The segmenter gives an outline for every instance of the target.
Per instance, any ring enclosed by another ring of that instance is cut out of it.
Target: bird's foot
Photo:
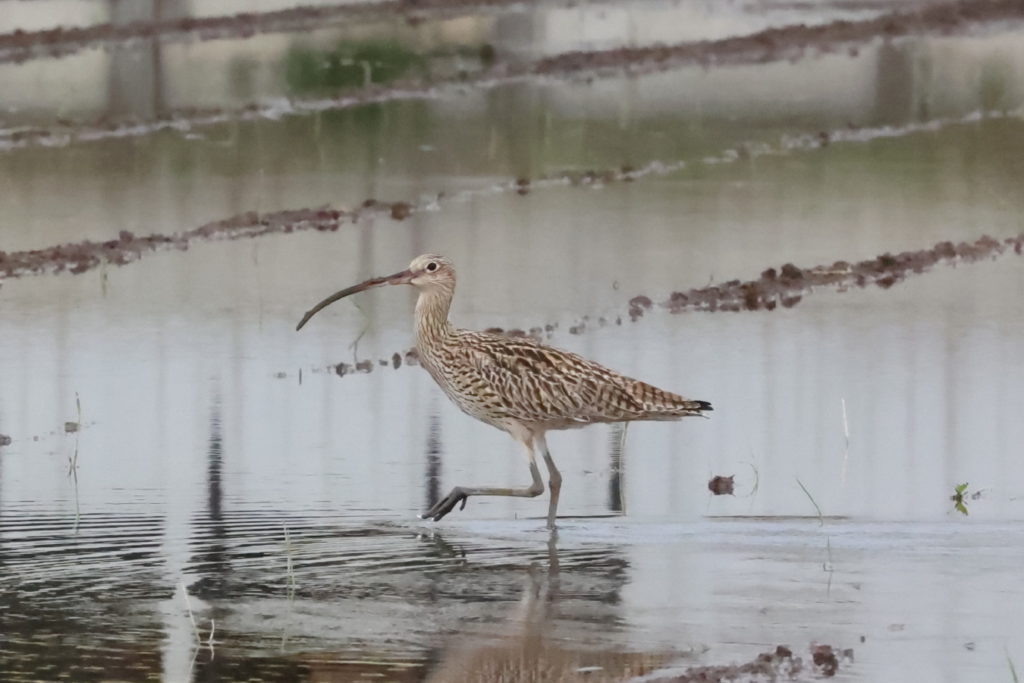
[[[455,487],[447,496],[437,502],[427,511],[419,516],[422,519],[431,519],[436,522],[441,519],[454,509],[455,506],[461,502],[460,510],[464,509],[469,496],[461,487]]]

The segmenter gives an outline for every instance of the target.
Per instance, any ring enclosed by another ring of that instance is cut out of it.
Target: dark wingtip
[[[698,410],[705,411],[713,411],[713,408],[710,402],[704,401],[697,401],[698,405]]]

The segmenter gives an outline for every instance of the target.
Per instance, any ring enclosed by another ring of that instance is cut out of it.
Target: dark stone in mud
[[[394,369],[398,369],[402,363],[402,359],[401,355],[396,351],[391,358],[391,362]]]
[[[742,286],[744,306],[747,310],[757,310],[761,305],[761,297],[756,283],[747,283]]]
[[[802,296],[797,295],[792,297],[783,298],[781,301],[782,306],[786,308],[791,308],[798,304],[802,300]]]
[[[775,653],[776,657],[783,658],[788,658],[792,657],[792,653],[791,649],[784,645],[778,645]]]
[[[781,276],[786,279],[793,280],[797,280],[802,279],[804,275],[801,269],[800,269],[791,263],[787,263],[781,267]]]
[[[839,664],[838,658],[830,645],[817,645],[812,648],[812,660],[815,667],[824,677],[831,677],[835,675],[838,670]]]
[[[652,300],[648,297],[644,295],[637,295],[629,301],[629,316],[631,320],[635,322],[638,319],[643,316],[645,311],[650,308],[653,304]]]
[[[65,433],[74,433],[79,431],[80,427],[79,422],[69,421],[64,423],[64,429]]]
[[[530,180],[525,177],[518,177],[515,182],[517,194],[522,195],[528,194],[530,185]]]
[[[12,438],[9,436],[4,434],[0,434],[0,447],[7,446],[12,443]]]
[[[335,372],[338,376],[343,377],[353,371],[353,367],[345,362],[339,362],[335,367]]]
[[[777,275],[775,268],[769,268],[762,272],[761,277],[764,280],[774,280]]]
[[[715,475],[708,483],[708,488],[715,496],[724,495],[734,495],[734,474],[727,477],[719,475]]]
[[[399,221],[403,220],[411,214],[411,206],[405,202],[397,202],[391,205],[390,214],[393,219]]]
[[[374,365],[371,360],[367,359],[367,360],[358,361],[355,365],[355,370],[361,373],[369,373],[373,371]]]

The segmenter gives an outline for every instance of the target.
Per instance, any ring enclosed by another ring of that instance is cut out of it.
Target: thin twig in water
[[[623,463],[625,448],[626,436],[630,422],[624,422],[620,438],[619,453],[619,499],[622,515],[626,515],[627,511],[626,506],[626,500],[624,480]]]
[[[202,645],[202,642],[198,628],[196,623],[191,605],[190,598],[183,580],[179,581],[179,585],[183,594],[187,610],[188,616],[192,625],[197,644]]]
[[[292,547],[288,530],[287,525],[283,524],[284,535],[285,539],[286,559],[286,565],[289,582],[289,586],[288,590],[290,597],[293,597],[295,592],[296,586],[292,556]]]
[[[826,546],[827,558],[822,567],[824,572],[828,573],[828,580],[826,594],[829,598],[834,570],[834,566],[832,560],[830,541],[830,537],[826,537]]]
[[[798,484],[814,506],[818,514],[819,524],[823,526],[824,522],[822,511],[811,494],[798,478],[795,478]]]
[[[843,463],[841,477],[841,482],[842,486],[845,486],[847,473],[849,449],[850,437],[849,426],[845,398],[841,398],[843,428],[845,443],[843,457]]]
[[[1007,651],[1006,655],[1012,678],[1014,683],[1020,683],[1019,677],[1017,672],[1013,661],[1008,652]]]
[[[80,508],[78,484],[77,473],[77,462],[78,458],[81,426],[82,422],[80,397],[76,391],[76,400],[77,422],[78,428],[75,432],[75,445],[73,454],[69,460],[69,469],[68,476],[72,478],[73,482],[73,486],[75,507],[75,515],[73,529],[73,533],[77,535],[80,525]]]

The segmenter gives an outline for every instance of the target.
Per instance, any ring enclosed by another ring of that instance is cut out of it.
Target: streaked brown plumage
[[[528,338],[514,338],[456,328],[447,320],[456,282],[453,264],[443,256],[428,254],[414,258],[408,269],[387,277],[375,278],[338,292],[308,311],[296,328],[300,329],[317,311],[344,297],[382,284],[412,284],[420,291],[415,311],[417,347],[421,363],[446,394],[463,412],[505,431],[524,445],[529,461],[533,483],[522,489],[457,487],[422,516],[438,520],[472,495],[536,496],[544,491],[534,453],[540,451],[549,470],[551,494],[548,518],[548,528],[554,528],[561,478],[544,441],[546,431],[581,427],[593,423],[676,419],[687,416],[699,416],[712,409],[709,402],[687,399],[632,378],[626,377],[573,353],[547,346]]]

